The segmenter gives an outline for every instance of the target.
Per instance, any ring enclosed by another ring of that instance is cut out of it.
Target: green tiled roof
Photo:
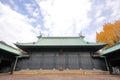
[[[106,49],[99,53],[102,55],[105,55],[113,52],[120,49],[120,42]]]
[[[43,37],[39,38],[37,42],[27,43],[16,43],[17,46],[94,46],[101,45],[105,45],[105,43],[92,43],[84,41],[84,39],[80,37]]]
[[[5,51],[10,52],[12,54],[18,55],[22,55],[22,53],[18,50],[12,47],[1,41],[0,42],[0,49],[4,50]]]

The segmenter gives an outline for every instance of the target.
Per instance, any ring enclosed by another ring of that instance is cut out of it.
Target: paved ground
[[[0,75],[0,80],[120,80],[120,75],[73,75],[75,74],[71,75],[73,74],[69,75],[65,74],[60,74],[54,75],[56,74],[52,75],[10,75],[6,74],[8,75]]]

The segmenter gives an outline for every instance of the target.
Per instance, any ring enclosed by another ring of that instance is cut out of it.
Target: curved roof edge
[[[21,56],[22,54],[22,52],[15,48],[9,45],[2,41],[0,41],[0,49],[4,50],[5,51],[12,53],[15,55]]]
[[[120,42],[119,42],[114,45],[107,48],[100,52],[100,55],[106,55],[118,50],[120,50]]]
[[[18,43],[18,42],[14,44],[17,46],[96,46],[103,45],[103,46],[107,44],[105,43],[101,43],[91,42],[87,42],[82,38],[84,37],[42,37],[37,39],[39,40],[37,42],[25,43]]]

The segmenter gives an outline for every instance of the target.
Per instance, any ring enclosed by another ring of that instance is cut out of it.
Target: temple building
[[[25,69],[34,70],[50,70],[54,69],[57,70],[61,69],[66,70],[101,70],[106,71],[107,69],[107,64],[105,58],[98,55],[96,52],[102,48],[107,44],[105,43],[99,43],[87,42],[82,38],[84,37],[39,37],[37,42],[25,43],[16,43],[15,45],[19,48],[23,50],[28,53],[25,55],[29,55],[18,59],[17,62],[17,64],[15,70],[27,70]]]
[[[12,71],[29,70],[95,70],[106,71],[110,71],[111,74],[120,74],[120,53],[119,55],[120,49],[120,42],[106,49],[102,50],[101,49],[107,44],[105,43],[99,43],[87,42],[85,41],[83,36],[79,36],[81,37],[39,37],[37,41],[36,42],[26,43],[18,43],[14,44],[19,48],[17,49],[12,47],[2,41],[0,41],[0,73],[6,73],[10,72],[11,75],[14,72]]]
[[[21,56],[22,54],[22,52],[21,52],[15,48],[12,47],[5,43],[6,42],[0,41],[0,73],[6,73],[11,72],[11,75],[14,68],[14,66],[16,59],[17,56]]]
[[[111,74],[120,74],[120,42],[118,42],[118,43],[104,50],[100,53],[102,55],[100,56],[105,56],[108,64],[108,69],[109,67],[108,71],[109,70]]]

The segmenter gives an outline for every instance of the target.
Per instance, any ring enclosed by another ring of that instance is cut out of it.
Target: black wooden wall
[[[15,60],[15,55],[11,55],[11,53],[1,50],[0,51],[1,55],[0,53],[0,73],[3,73],[10,72],[12,67]],[[9,54],[8,55],[8,53],[9,53]]]
[[[46,69],[60,69],[60,68],[64,69],[79,70],[79,69],[88,70],[98,69],[99,70],[106,70],[106,66],[105,61],[103,58],[96,57],[92,57],[93,54],[89,52],[83,51],[84,52],[76,51],[78,52],[74,51],[41,51],[43,52],[39,51],[33,51],[29,52],[30,57],[26,58],[23,58],[19,59],[16,67],[16,70],[22,70],[29,69],[33,70]]]

